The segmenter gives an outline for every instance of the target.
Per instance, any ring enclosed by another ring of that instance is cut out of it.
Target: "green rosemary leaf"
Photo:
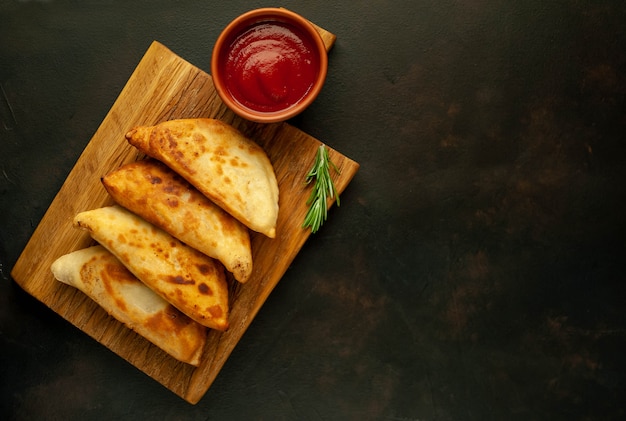
[[[340,203],[339,197],[330,173],[331,166],[338,175],[340,172],[338,168],[330,159],[327,148],[322,144],[318,149],[312,166],[305,178],[305,184],[314,183],[309,197],[306,202],[309,208],[304,220],[302,227],[306,228],[310,227],[312,233],[316,233],[327,218],[327,202],[328,198],[335,198],[338,207]]]

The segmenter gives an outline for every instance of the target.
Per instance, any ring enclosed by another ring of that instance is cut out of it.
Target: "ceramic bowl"
[[[293,12],[282,8],[262,8],[250,11],[239,16],[226,26],[217,39],[212,53],[211,66],[213,81],[218,94],[225,104],[238,115],[249,120],[262,123],[271,123],[287,120],[299,114],[313,102],[321,90],[326,78],[328,62],[326,49],[323,41],[317,30],[308,20]]]

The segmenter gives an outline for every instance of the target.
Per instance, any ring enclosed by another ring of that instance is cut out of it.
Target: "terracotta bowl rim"
[[[215,43],[211,59],[211,70],[213,83],[218,94],[224,103],[234,112],[240,116],[249,120],[262,123],[269,123],[285,121],[299,114],[311,104],[317,97],[324,85],[327,73],[328,60],[326,47],[321,36],[312,23],[302,16],[289,10],[282,8],[265,7],[251,10],[240,15],[234,19],[222,30]],[[284,21],[300,27],[306,33],[310,35],[319,55],[320,67],[316,81],[304,97],[297,103],[285,109],[272,112],[260,112],[244,106],[232,98],[221,78],[219,56],[227,41],[235,31],[240,32],[243,27],[260,22],[273,20]]]

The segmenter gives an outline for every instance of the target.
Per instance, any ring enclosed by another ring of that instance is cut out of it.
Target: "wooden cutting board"
[[[239,118],[226,108],[216,93],[210,76],[181,58],[158,42],[153,42],[100,126],[71,171],[22,253],[12,271],[12,276],[22,288],[83,331],[190,403],[197,403],[208,389],[236,345],[309,236],[311,231],[300,228],[307,209],[306,202],[311,186],[304,185],[305,175],[311,166],[319,141],[287,123],[265,125],[249,122]],[[124,134],[136,125],[152,125],[173,118],[208,117],[220,119],[235,126],[262,146],[273,163],[280,190],[279,215],[275,240],[252,232],[251,239],[254,263],[254,271],[249,281],[242,285],[230,279],[230,329],[226,332],[210,331],[202,362],[197,368],[177,361],[109,316],[96,304],[80,292],[55,280],[49,266],[59,256],[94,244],[87,233],[72,227],[72,219],[78,212],[112,204],[99,178],[123,164],[143,158],[125,139]],[[338,191],[342,193],[357,171],[360,165],[329,147],[330,156],[342,173],[333,177]],[[318,27],[329,50],[334,42],[334,35]]]

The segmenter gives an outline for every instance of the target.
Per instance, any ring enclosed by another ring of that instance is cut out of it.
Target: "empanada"
[[[183,242],[209,256],[220,260],[239,282],[245,282],[249,278],[252,268],[252,260],[248,228],[211,201],[176,173],[157,160],[149,159],[128,164],[106,175],[102,180],[107,191],[117,203],[167,232]]]
[[[89,248],[78,250],[60,257],[51,264],[51,270],[58,281],[75,287],[93,300],[114,318],[139,334],[178,360],[195,366],[199,365],[201,356],[207,337],[207,328],[195,322],[175,308],[131,274],[117,258],[102,246],[98,245]]]
[[[257,144],[230,125],[215,119],[198,118],[173,120],[167,121],[154,126],[137,126],[125,135],[129,143],[148,155],[161,161],[184,178],[214,202],[251,229],[264,234],[271,238],[275,237],[279,206],[278,202],[279,190],[273,167],[264,150]]]
[[[73,225],[88,231],[91,237],[114,254],[136,277],[169,302],[192,319],[205,326],[218,330],[226,330],[228,326],[228,289],[223,267],[219,262],[188,246],[169,234],[122,207],[116,205],[82,212],[75,216]]]

